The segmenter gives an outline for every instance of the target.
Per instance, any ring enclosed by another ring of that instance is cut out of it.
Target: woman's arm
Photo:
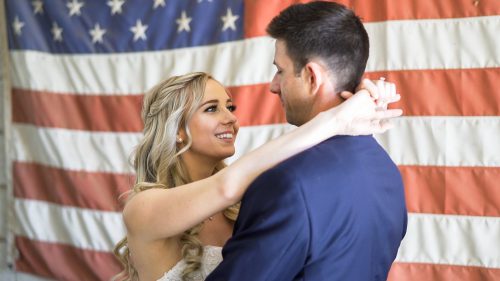
[[[238,202],[252,181],[260,174],[278,163],[335,135],[362,135],[385,132],[391,125],[386,120],[402,115],[400,109],[377,111],[375,101],[367,90],[361,90],[340,105],[321,113],[305,124],[283,135],[248,153],[220,172],[208,178],[170,189],[150,189],[136,194],[126,205],[123,212],[125,222],[129,235],[139,235],[143,239],[154,240],[177,235],[198,224],[210,216]],[[366,87],[372,92],[373,96],[377,96],[377,91]],[[395,101],[399,99],[397,95],[389,101]]]
[[[225,169],[221,174],[223,186],[224,197],[234,203],[239,201],[247,187],[259,174],[280,162],[325,140],[335,135],[366,135],[376,133],[383,133],[391,127],[390,118],[402,115],[401,109],[377,110],[377,106],[367,89],[362,89],[341,104],[329,110],[322,112],[308,122],[252,151],[241,158]],[[386,102],[390,103],[399,100],[399,95],[388,97],[382,93]],[[241,179],[236,181],[233,179]]]

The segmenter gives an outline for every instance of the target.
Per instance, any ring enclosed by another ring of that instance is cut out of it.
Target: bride
[[[206,73],[191,73],[181,76],[172,77],[161,82],[145,95],[142,113],[144,124],[144,136],[136,148],[134,166],[137,179],[122,213],[128,235],[116,245],[114,252],[124,266],[124,270],[116,276],[114,280],[204,280],[222,259],[220,249],[230,237],[238,212],[238,204],[248,186],[259,174],[280,162],[337,134],[358,135],[385,132],[390,126],[388,119],[401,115],[401,110],[391,110],[377,111],[374,99],[379,96],[375,85],[369,80],[362,81],[368,90],[360,90],[357,94],[342,93],[348,100],[338,106],[319,114],[309,122],[243,156],[227,168],[222,161],[235,153],[234,143],[239,129],[238,121],[233,113],[236,109],[227,90]],[[400,98],[395,94],[388,102],[394,102]]]

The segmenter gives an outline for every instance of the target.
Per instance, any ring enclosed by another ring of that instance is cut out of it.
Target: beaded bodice
[[[208,275],[213,271],[222,260],[222,256],[221,252],[223,247],[211,246],[204,246],[201,261],[201,268],[197,271],[193,273],[192,278],[188,279],[191,281],[200,281],[205,280]],[[185,261],[181,260],[171,269],[167,272],[159,279],[156,281],[182,281],[182,273],[186,265]]]

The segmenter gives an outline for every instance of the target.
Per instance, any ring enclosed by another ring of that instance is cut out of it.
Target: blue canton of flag
[[[153,0],[149,1],[139,0],[117,0],[97,1],[71,0],[67,1],[59,0],[46,1],[6,0],[9,43],[10,50],[23,49],[54,53],[113,53],[162,50],[206,45],[243,39],[243,0],[208,0]]]

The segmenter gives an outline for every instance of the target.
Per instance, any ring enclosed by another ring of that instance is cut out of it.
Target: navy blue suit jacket
[[[289,159],[262,174],[251,185],[243,198],[240,212],[232,237],[223,248],[223,261],[206,280],[212,281],[279,280],[298,280],[317,281],[324,280],[365,281],[386,280],[389,269],[396,256],[399,245],[406,232],[407,218],[403,185],[399,171],[387,154],[371,136],[336,136]]]

